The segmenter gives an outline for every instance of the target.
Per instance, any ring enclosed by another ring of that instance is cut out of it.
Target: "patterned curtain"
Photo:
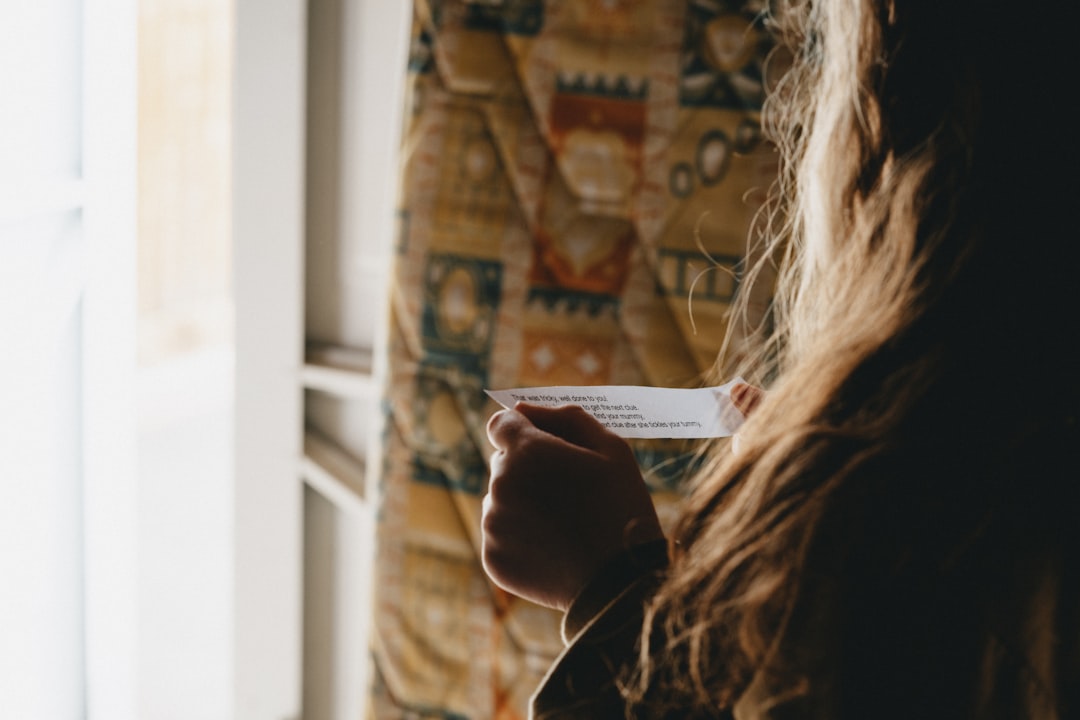
[[[767,78],[768,39],[759,18],[764,1],[684,0],[446,0],[415,3],[392,306],[391,371],[383,405],[388,415],[379,503],[369,715],[374,717],[523,718],[528,697],[561,647],[557,614],[505,594],[489,584],[478,561],[480,504],[487,482],[485,422],[495,408],[482,389],[546,385],[640,384],[674,387],[698,385],[719,351],[729,303],[738,287],[749,225],[775,172],[775,154],[760,141],[759,113]],[[681,441],[639,441],[634,447],[664,519],[672,516],[693,448]]]

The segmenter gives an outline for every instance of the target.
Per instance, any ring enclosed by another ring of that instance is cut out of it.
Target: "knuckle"
[[[497,448],[501,448],[500,444],[505,420],[506,410],[502,410],[495,413],[489,418],[486,428],[487,435],[492,444]]]
[[[481,558],[482,565],[486,573],[502,587],[506,576],[513,565],[503,547],[498,543],[485,538],[482,549]]]
[[[482,504],[481,529],[485,539],[497,544],[512,534],[514,528],[512,518],[513,512],[506,502],[500,502],[499,498],[490,491]]]
[[[504,503],[508,494],[514,484],[505,467],[501,467],[497,473],[493,471],[489,479],[487,496],[489,503],[489,512],[493,512],[497,511],[498,507],[497,503]]]
[[[481,528],[485,537],[485,543],[488,539],[492,539],[498,535],[498,529],[499,521],[497,508],[491,500],[490,492],[485,498],[482,509]]]
[[[504,474],[507,461],[505,450],[496,450],[490,457],[488,461],[489,473],[492,478],[500,476]]]

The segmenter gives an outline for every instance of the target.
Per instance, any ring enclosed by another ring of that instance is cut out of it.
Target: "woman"
[[[545,717],[697,717],[775,718],[1080,717],[1080,586],[1075,494],[1078,463],[1074,190],[1076,131],[1053,105],[1067,89],[1070,48],[1051,31],[1064,4],[1040,4],[1037,17],[1010,4],[969,0],[820,0],[777,7],[771,20],[795,61],[766,104],[765,127],[781,153],[782,169],[768,242],[781,267],[774,308],[775,330],[744,374],[770,386],[740,433],[740,452],[717,446],[693,486],[680,520],[666,541],[629,448],[579,409],[520,406],[492,417],[488,434],[496,449],[484,522],[484,566],[497,585],[567,613],[564,628],[569,645],[534,698],[534,714]]]

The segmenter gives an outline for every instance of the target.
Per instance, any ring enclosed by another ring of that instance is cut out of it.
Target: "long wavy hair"
[[[721,362],[719,372],[729,377],[734,369],[769,389],[764,401],[743,428],[739,455],[717,446],[697,478],[674,534],[672,571],[647,609],[639,664],[624,688],[632,705],[715,711],[730,707],[763,672],[774,701],[813,692],[819,670],[844,661],[825,650],[815,666],[794,658],[787,639],[802,602],[835,570],[837,595],[856,594],[869,582],[882,591],[844,604],[855,614],[902,578],[915,583],[972,567],[965,581],[991,577],[988,539],[1002,526],[1005,506],[1026,508],[1010,521],[1033,543],[1041,527],[1056,528],[1063,448],[1075,443],[1074,269],[1065,270],[1078,242],[1066,189],[1052,168],[1074,156],[1076,130],[1059,122],[1051,106],[1059,94],[1065,49],[1041,33],[1016,5],[968,0],[795,0],[773,4],[769,21],[791,65],[767,100],[762,124],[781,157],[780,177],[754,252],[778,271],[768,333],[755,326],[740,333],[759,340],[738,369]],[[1055,389],[1034,393],[1028,378]]]

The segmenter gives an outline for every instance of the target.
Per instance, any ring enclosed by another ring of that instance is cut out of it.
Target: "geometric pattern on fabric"
[[[558,614],[503,593],[488,582],[478,562],[480,503],[488,482],[485,422],[496,408],[482,389],[545,385],[629,384],[683,387],[697,386],[717,355],[746,254],[748,229],[775,174],[775,155],[761,140],[759,126],[770,44],[760,22],[763,1],[698,3],[681,0],[546,2],[531,0],[418,2],[414,6],[392,299],[389,375],[383,405],[388,416],[379,487],[369,717],[525,718],[528,698],[561,646]],[[665,523],[678,511],[680,481],[693,466],[693,447],[684,441],[634,441],[634,448]]]

